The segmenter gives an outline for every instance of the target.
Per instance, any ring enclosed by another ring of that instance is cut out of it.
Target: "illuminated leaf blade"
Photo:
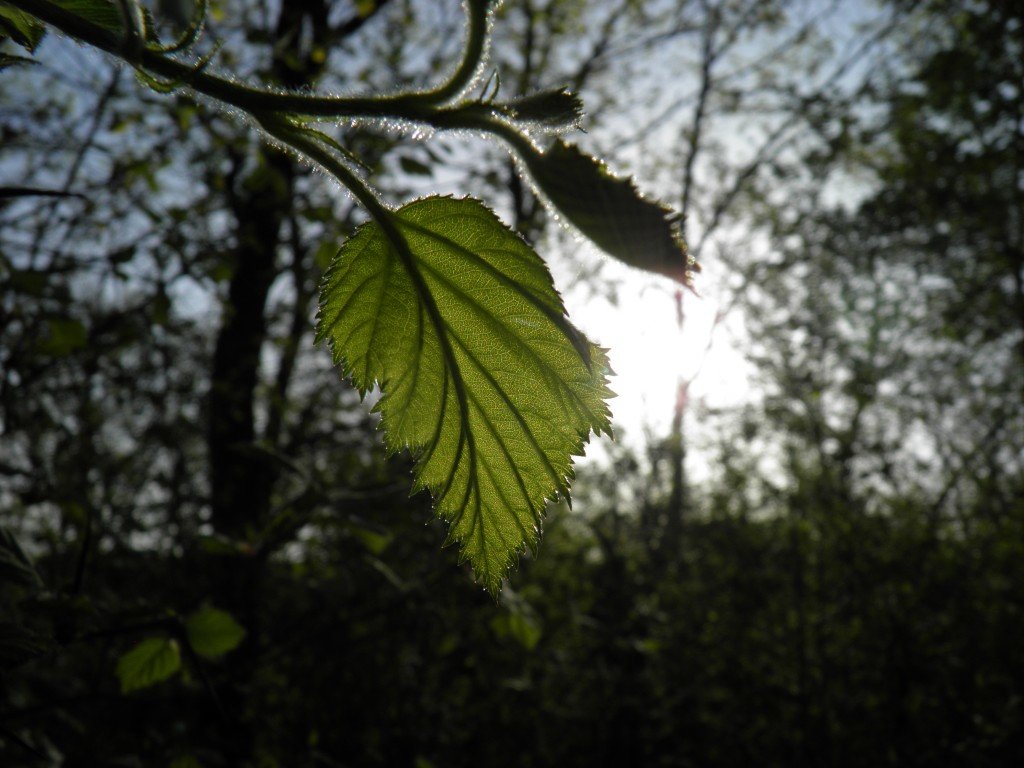
[[[117,664],[116,673],[120,681],[123,694],[146,688],[168,679],[181,669],[181,659],[179,645],[175,639],[164,637],[154,637],[145,639],[121,657]]]
[[[321,293],[317,340],[329,340],[335,359],[363,392],[379,383],[383,394],[378,405],[389,451],[408,447],[416,458],[415,487],[431,490],[437,514],[450,523],[450,534],[487,588],[494,592],[519,550],[536,545],[545,501],[568,492],[572,456],[579,453],[590,432],[609,431],[605,355],[570,324],[541,257],[477,200],[433,197],[412,202],[393,213],[389,222],[369,222],[344,244],[326,275]]]
[[[222,610],[207,605],[202,607],[189,616],[185,622],[185,629],[191,648],[200,656],[210,659],[218,658],[238,647],[246,636],[246,632],[230,614]]]

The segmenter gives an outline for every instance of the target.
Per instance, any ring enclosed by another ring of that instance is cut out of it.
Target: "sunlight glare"
[[[670,429],[680,380],[690,381],[690,408],[698,401],[716,407],[735,405],[749,399],[749,365],[736,345],[737,322],[721,311],[720,302],[712,295],[696,295],[667,280],[609,262],[604,275],[618,281],[617,306],[607,299],[572,290],[565,297],[570,317],[593,340],[608,349],[612,370],[611,387],[617,396],[611,402],[615,428],[627,438],[640,439],[646,428],[663,435]],[[683,314],[683,327],[679,322],[680,301]]]

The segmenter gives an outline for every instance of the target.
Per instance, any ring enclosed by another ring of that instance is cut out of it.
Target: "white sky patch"
[[[609,357],[614,374],[610,386],[617,395],[611,402],[614,424],[624,440],[639,441],[648,429],[656,435],[665,435],[670,428],[680,379],[694,380],[690,390],[691,404],[699,399],[709,406],[722,407],[746,402],[750,396],[750,367],[734,340],[736,335],[727,318],[715,324],[721,305],[713,294],[694,295],[666,278],[649,275],[619,264],[590,246],[583,246],[586,252],[579,255],[579,260],[603,260],[602,278],[617,282],[617,303],[582,287],[566,290],[563,295],[570,318],[590,339],[609,349]],[[562,286],[571,282],[563,259],[555,267],[556,283]],[[681,292],[685,320],[683,328],[679,328],[676,295]]]

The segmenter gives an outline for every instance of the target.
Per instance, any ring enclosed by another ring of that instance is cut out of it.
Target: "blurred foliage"
[[[319,245],[348,235],[359,215],[314,176],[184,94],[169,109],[106,63],[49,37],[62,67],[13,67],[0,73],[0,174],[6,182],[77,196],[0,198],[0,758],[2,766],[747,766],[1015,766],[1024,764],[1024,298],[1022,15],[1018,2],[892,2],[883,40],[857,86],[791,106],[805,132],[788,156],[756,165],[734,189],[699,181],[693,215],[706,226],[727,196],[734,216],[772,243],[769,258],[753,260],[722,249],[734,272],[762,395],[741,408],[690,416],[714,429],[689,449],[710,457],[711,476],[673,494],[672,451],[656,440],[640,455],[620,444],[574,482],[574,509],[550,509],[540,556],[524,559],[496,603],[470,580],[421,496],[407,497],[409,461],[383,456],[368,409],[311,344],[312,297],[328,257]],[[247,42],[237,66],[274,84],[380,89],[409,81],[424,55],[423,35],[458,29],[457,4],[389,2],[324,4],[307,0],[265,17],[261,3],[213,3],[218,35]],[[607,71],[609,54],[588,60],[583,42],[559,56],[556,46],[611,23],[608,3],[505,3],[497,54],[533,85],[558,88],[563,74]],[[776,26],[787,4],[630,3],[616,20],[638,46],[714,28],[699,9],[720,8],[716,22]],[[431,157],[420,144],[353,131],[348,136],[384,187],[399,196],[458,158]],[[483,183],[502,185],[515,218],[537,235],[544,216],[504,164]],[[146,650],[156,652],[145,681],[125,675]],[[414,163],[398,174],[385,157],[391,149]],[[709,168],[716,172],[728,154],[715,149]],[[610,102],[623,94],[598,78]],[[618,36],[604,50],[627,50]]]

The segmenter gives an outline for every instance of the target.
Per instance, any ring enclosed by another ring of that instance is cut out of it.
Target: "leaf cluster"
[[[312,123],[326,119],[403,120],[443,129],[469,129],[500,138],[518,155],[540,193],[564,218],[613,257],[689,285],[696,264],[688,257],[672,210],[642,198],[631,181],[612,176],[599,162],[559,139],[543,150],[530,137],[532,132],[550,136],[580,122],[581,100],[565,88],[531,93],[501,104],[492,97],[473,98],[466,93],[485,62],[493,3],[483,0],[467,2],[467,32],[461,60],[450,76],[436,87],[385,97],[328,97],[311,94],[286,94],[242,84],[207,71],[212,53],[187,66],[171,55],[194,48],[207,11],[206,3],[196,4],[193,22],[176,44],[162,45],[152,20],[136,2],[19,0],[3,18],[30,53],[40,41],[43,22],[131,63],[144,83],[162,94],[186,87],[248,113],[271,137],[320,167],[351,191],[374,221],[340,249],[322,286],[320,340],[330,340],[336,359],[364,393],[377,383],[384,393],[378,405],[390,447],[410,447],[417,456],[415,487],[431,490],[438,515],[451,523],[452,535],[492,593],[521,547],[535,545],[546,500],[569,494],[570,461],[591,432],[609,431],[603,354],[570,323],[541,257],[476,201],[430,198],[393,209],[366,183],[346,146]]]

